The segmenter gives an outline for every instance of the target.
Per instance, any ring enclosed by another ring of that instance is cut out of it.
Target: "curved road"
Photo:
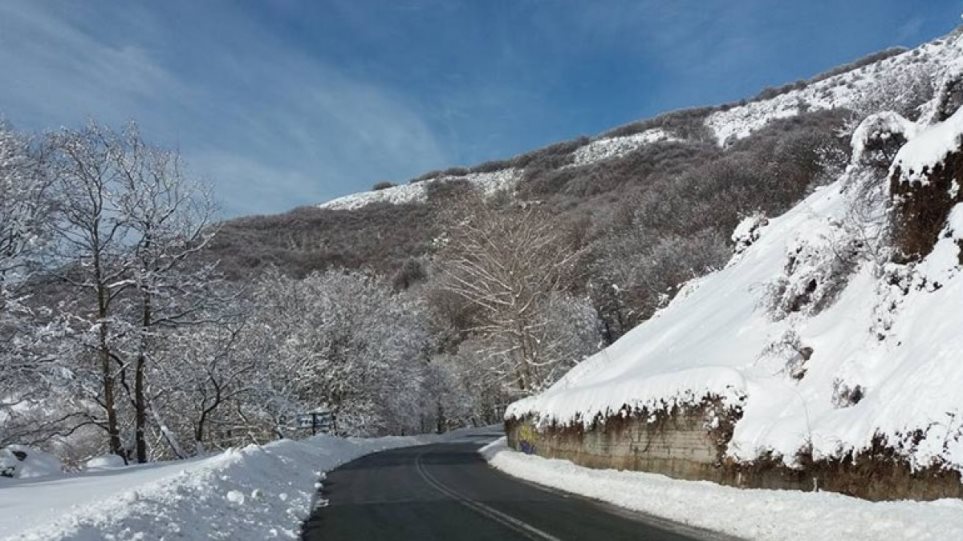
[[[576,540],[637,540],[670,541],[724,539],[719,535],[643,515],[639,515],[597,502],[534,485],[509,476],[488,466],[476,450],[499,435],[488,430],[444,443],[397,449],[365,456],[328,473],[320,496],[328,504],[317,509],[303,526],[303,539],[307,541],[368,540],[527,540],[543,541]]]

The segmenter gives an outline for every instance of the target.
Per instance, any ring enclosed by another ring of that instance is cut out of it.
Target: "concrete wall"
[[[963,486],[959,472],[934,467],[915,471],[881,441],[863,453],[815,462],[799,456],[800,467],[788,468],[779,457],[762,457],[751,463],[739,463],[725,456],[725,450],[738,416],[738,411],[720,411],[718,403],[708,401],[702,405],[683,410],[678,408],[663,413],[638,412],[625,416],[617,415],[592,424],[591,428],[554,426],[538,430],[527,420],[507,420],[505,427],[509,445],[520,451],[549,458],[562,458],[587,467],[652,472],[679,479],[712,481],[722,484],[746,488],[790,489],[808,491],[815,489],[837,492],[872,500],[909,499],[929,500],[948,497],[963,498]]]

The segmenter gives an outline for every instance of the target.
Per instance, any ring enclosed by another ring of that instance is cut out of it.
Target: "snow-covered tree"
[[[49,240],[52,202],[48,179],[40,168],[39,159],[27,138],[0,123],[0,417],[8,415],[8,410],[44,390],[42,373],[46,363],[36,348],[42,340],[41,334],[47,332],[36,319],[36,311],[24,302],[28,294],[25,288],[37,266],[39,256]]]
[[[122,428],[130,425],[136,461],[147,461],[146,431],[148,408],[145,366],[152,354],[152,340],[158,329],[175,327],[197,311],[212,275],[212,268],[189,261],[210,239],[213,207],[204,191],[183,174],[178,154],[148,146],[132,124],[120,132],[92,123],[79,130],[63,130],[51,135],[47,143],[48,170],[60,199],[55,227],[59,277],[78,291],[64,307],[83,351],[70,354],[82,361],[76,368],[80,386],[104,413],[91,419],[108,433],[108,451],[127,457]],[[98,368],[89,370],[93,358]]]
[[[330,271],[310,275],[301,281],[272,272],[258,282],[253,293],[253,302],[257,309],[244,339],[265,345],[263,354],[268,358],[264,392],[272,393],[267,402],[280,432],[284,421],[301,411],[328,409],[337,415],[337,432],[345,434],[376,434],[410,432],[420,427],[423,410],[420,405],[430,339],[426,311],[421,302],[403,293],[396,293],[385,279],[357,272]]]
[[[441,287],[461,298],[474,309],[471,332],[480,336],[489,347],[487,365],[518,393],[531,393],[553,382],[563,370],[581,359],[585,348],[567,349],[558,345],[568,337],[556,335],[551,312],[558,308],[575,306],[563,294],[576,269],[577,252],[557,224],[535,206],[524,208],[501,205],[470,196],[452,212],[451,227],[439,256]],[[578,319],[592,333],[598,329],[582,311]]]

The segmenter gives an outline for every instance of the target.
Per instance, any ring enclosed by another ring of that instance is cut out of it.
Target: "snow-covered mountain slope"
[[[863,102],[881,99],[889,92],[910,88],[916,84],[936,77],[950,62],[960,56],[961,46],[958,35],[950,35],[905,52],[808,85],[801,89],[792,90],[769,99],[751,102],[744,105],[713,113],[705,121],[720,145],[732,139],[745,137],[775,119],[795,116],[803,110],[814,110],[857,107]]]
[[[678,137],[660,128],[653,128],[636,134],[598,139],[587,144],[573,151],[573,166],[580,166],[615,157],[622,156],[645,145],[661,142],[679,141]]]
[[[505,169],[497,171],[484,173],[471,173],[461,176],[454,176],[446,175],[414,183],[389,187],[384,189],[362,192],[338,198],[319,205],[322,209],[345,210],[357,209],[372,203],[380,202],[394,204],[400,204],[426,201],[431,184],[458,181],[466,181],[479,189],[486,194],[490,194],[504,190],[511,190],[520,177],[520,171],[513,169]]]
[[[741,413],[726,452],[734,459],[751,460],[771,451],[792,465],[798,452],[811,450],[813,459],[833,457],[884,443],[917,467],[939,465],[963,470],[963,258],[963,204],[956,181],[947,190],[946,201],[955,201],[930,252],[916,262],[899,263],[886,231],[895,205],[915,195],[911,192],[896,196],[889,192],[907,181],[917,190],[927,185],[921,174],[949,167],[951,156],[963,156],[963,108],[944,122],[911,127],[896,123],[890,136],[866,129],[856,130],[856,137],[875,137],[874,141],[854,141],[860,153],[837,182],[820,189],[782,216],[766,220],[753,215],[737,229],[737,252],[725,268],[689,283],[665,309],[574,369],[547,391],[510,405],[506,418],[533,418],[538,425],[581,423],[589,427],[595,420],[648,408],[648,412],[680,404],[697,404],[707,397],[718,397]],[[877,142],[897,141],[896,134],[910,139],[900,151],[890,172],[868,164],[866,153]]]
[[[793,117],[803,112],[842,108],[871,109],[901,93],[925,91],[928,81],[935,79],[942,69],[961,54],[960,36],[954,33],[911,50],[870,63],[771,97],[733,106],[720,107],[705,118],[704,124],[710,134],[720,146],[744,137],[776,120]],[[344,196],[319,205],[320,208],[348,210],[360,208],[370,203],[381,202],[397,204],[426,201],[429,183],[464,180],[481,187],[487,194],[504,189],[511,190],[522,176],[523,170],[505,169],[499,171],[467,174],[462,176],[440,175],[422,182]],[[635,134],[596,138],[573,150],[571,163],[565,167],[582,166],[625,155],[644,146],[660,142],[680,141],[685,139],[668,128],[652,127]]]

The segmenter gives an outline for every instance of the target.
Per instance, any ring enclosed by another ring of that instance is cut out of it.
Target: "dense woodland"
[[[74,463],[109,452],[133,462],[188,456],[210,449],[303,435],[294,422],[299,412],[333,410],[338,434],[357,435],[441,431],[464,425],[498,422],[508,401],[544,389],[582,359],[614,341],[666,304],[686,281],[726,264],[733,251],[732,230],[748,215],[779,215],[847,167],[853,128],[868,114],[891,109],[911,118],[933,91],[928,80],[865,97],[849,109],[825,110],[774,121],[745,138],[719,147],[703,123],[711,108],[679,111],[613,130],[606,136],[625,135],[660,126],[678,139],[650,144],[618,157],[575,166],[572,153],[589,138],[560,143],[507,160],[443,172],[448,175],[516,168],[523,176],[513,191],[484,196],[464,181],[436,182],[437,171],[412,180],[431,183],[426,203],[374,204],[350,211],[304,207],[285,214],[218,221],[215,201],[172,151],[151,146],[133,124],[117,131],[97,124],[40,135],[0,128],[0,442],[45,446]]]

